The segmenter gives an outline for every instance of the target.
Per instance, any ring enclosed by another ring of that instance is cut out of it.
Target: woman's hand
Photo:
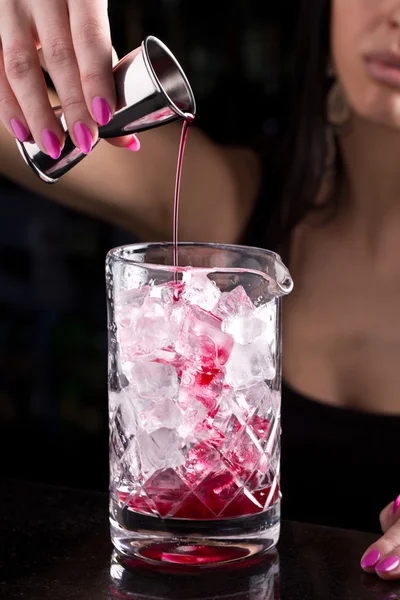
[[[396,500],[384,508],[380,515],[380,522],[384,535],[375,543],[370,546],[364,554],[361,561],[361,566],[367,573],[376,573],[383,579],[387,580],[400,579],[400,495]]]
[[[107,10],[107,0],[0,0],[0,119],[10,133],[23,142],[33,137],[41,149],[54,158],[58,158],[64,143],[64,132],[52,109],[40,65],[38,51],[41,47],[47,69],[56,89],[67,123],[68,129],[76,146],[88,154],[98,136],[98,125],[104,125],[110,121],[116,106],[115,90],[112,72],[112,48]],[[137,149],[137,139],[133,136],[114,141],[115,145]]]

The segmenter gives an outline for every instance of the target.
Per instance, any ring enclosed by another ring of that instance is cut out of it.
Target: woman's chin
[[[356,112],[360,117],[369,122],[396,130],[400,133],[400,92],[392,90],[376,90],[374,94],[366,95],[355,107]]]

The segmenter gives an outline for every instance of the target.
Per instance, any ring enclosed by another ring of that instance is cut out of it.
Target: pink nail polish
[[[367,569],[372,568],[377,564],[380,558],[380,553],[378,550],[374,549],[368,553],[362,560],[361,562],[361,566],[363,569]]]
[[[85,154],[89,154],[92,149],[93,141],[92,135],[88,127],[82,122],[77,122],[74,127],[74,133],[79,149]]]
[[[140,141],[136,136],[133,136],[133,138],[131,141],[125,148],[131,151],[135,152],[139,151],[141,146]]]
[[[396,514],[398,509],[399,509],[400,505],[400,494],[396,499],[393,505],[393,514]]]
[[[22,143],[28,140],[29,134],[26,128],[22,122],[14,118],[14,119],[11,120],[11,126],[16,137],[16,138]]]
[[[95,119],[99,125],[106,125],[110,122],[111,118],[111,110],[107,102],[104,98],[98,97],[94,97],[92,104],[92,108]]]
[[[398,556],[389,556],[381,561],[375,566],[375,570],[379,572],[385,573],[390,572],[394,570],[399,566],[400,562],[400,560]]]
[[[61,146],[58,138],[54,132],[50,129],[46,129],[42,131],[42,140],[47,152],[51,158],[56,159],[60,158],[61,152]]]

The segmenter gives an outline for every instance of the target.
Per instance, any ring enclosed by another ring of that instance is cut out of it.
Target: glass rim
[[[139,253],[139,252],[147,249],[166,248],[173,248],[174,245],[172,241],[166,242],[141,242],[121,245],[110,249],[107,254],[120,261],[129,264],[147,267],[156,267],[162,269],[181,269],[185,270],[188,268],[214,268],[212,267],[187,267],[180,265],[176,267],[173,265],[163,265],[158,263],[146,262],[139,262],[132,257],[121,256],[119,253],[127,250]],[[178,242],[178,248],[182,248],[186,247],[191,248],[214,248],[217,250],[240,251],[244,251],[256,253],[261,253],[275,259],[278,262],[283,264],[281,256],[274,251],[257,247],[237,244],[229,244],[213,242]]]
[[[141,242],[130,244],[121,245],[110,249],[107,254],[107,259],[111,259],[115,261],[140,268],[151,269],[156,269],[162,271],[181,273],[194,269],[206,271],[216,270],[226,272],[236,272],[240,270],[240,267],[220,267],[216,266],[198,267],[190,265],[185,266],[181,265],[175,266],[172,264],[161,264],[157,262],[141,261],[136,260],[137,255],[146,250],[169,248],[173,250],[173,241],[165,241],[163,242]],[[185,248],[193,249],[198,248],[210,248],[219,251],[244,252],[255,255],[260,254],[273,260],[275,265],[281,270],[281,275],[275,283],[281,294],[289,294],[293,288],[293,282],[289,270],[283,262],[281,257],[277,252],[259,247],[239,244],[228,244],[213,242],[178,242],[178,250]],[[264,272],[243,267],[243,270],[250,271],[266,276]],[[122,254],[127,251],[133,254],[128,257]]]

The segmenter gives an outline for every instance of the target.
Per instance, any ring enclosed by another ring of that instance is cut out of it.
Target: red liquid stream
[[[179,216],[179,204],[181,180],[183,161],[185,149],[189,128],[194,119],[194,115],[187,114],[182,126],[182,132],[179,147],[177,165],[175,186],[174,199],[173,235],[173,261],[174,267],[178,266],[178,238]]]

